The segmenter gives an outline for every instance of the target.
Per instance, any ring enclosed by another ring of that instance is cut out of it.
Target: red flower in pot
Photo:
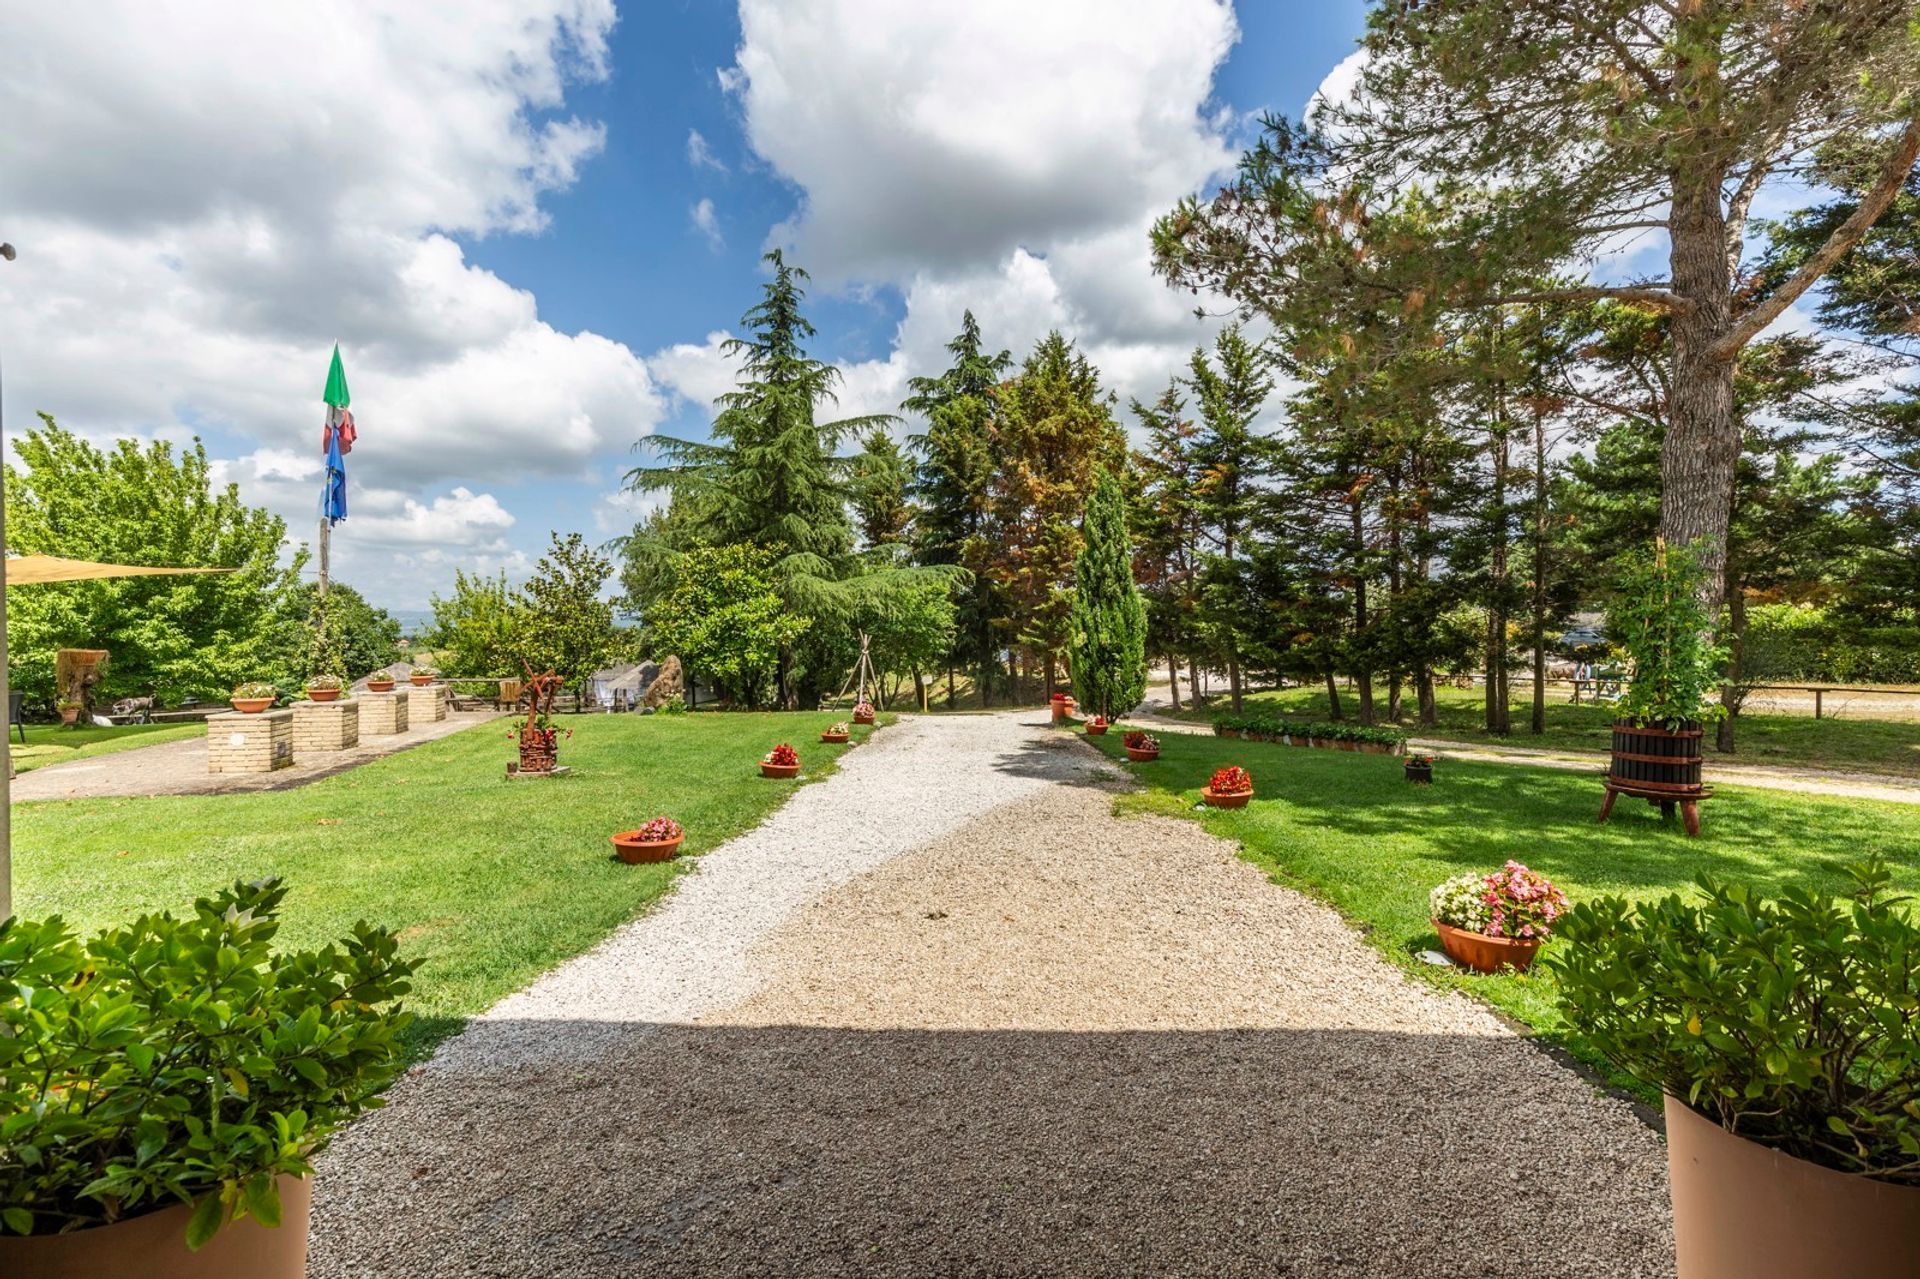
[[[790,744],[782,743],[769,752],[759,763],[764,776],[785,779],[795,777],[800,769],[800,760],[796,751]]]
[[[1253,782],[1249,773],[1242,767],[1235,765],[1216,770],[1203,793],[1203,800],[1211,806],[1221,808],[1244,808],[1253,796]]]
[[[1123,744],[1130,760],[1137,762],[1147,762],[1158,759],[1160,751],[1160,745],[1156,739],[1143,730],[1129,730],[1123,737]]]
[[[659,862],[671,859],[677,852],[684,838],[684,830],[678,822],[668,816],[656,816],[636,829],[615,834],[611,838],[619,860],[629,864]]]

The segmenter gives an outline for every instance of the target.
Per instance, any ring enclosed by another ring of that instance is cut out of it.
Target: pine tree
[[[1098,469],[1082,526],[1083,546],[1075,562],[1072,613],[1071,665],[1076,697],[1087,710],[1111,718],[1137,707],[1145,688],[1146,607],[1133,576],[1132,544],[1127,525],[1126,500],[1119,482],[1104,468]]]
[[[912,514],[908,499],[912,471],[901,450],[885,430],[876,429],[867,436],[861,453],[854,458],[852,468],[852,499],[863,543],[867,549],[895,546],[905,541]]]
[[[1134,466],[1142,481],[1133,525],[1140,543],[1135,572],[1147,600],[1150,649],[1167,661],[1173,709],[1180,710],[1179,658],[1188,660],[1189,690],[1196,707],[1199,703],[1198,633],[1200,532],[1195,496],[1201,480],[1192,445],[1199,426],[1189,417],[1176,380],[1149,406],[1135,399],[1129,407],[1146,432],[1146,447],[1135,454]]]
[[[969,576],[955,585],[956,639],[949,660],[948,704],[955,700],[951,668],[956,664],[972,671],[982,707],[990,703],[1004,638],[994,623],[999,611],[994,578],[987,569],[994,555],[990,534],[995,466],[992,435],[998,385],[1013,362],[1007,350],[990,355],[983,351],[979,326],[970,310],[963,317],[962,331],[946,347],[954,358],[950,368],[937,377],[915,377],[910,384],[913,394],[901,407],[926,418],[926,431],[911,440],[920,457],[913,490],[919,508],[914,528],[915,557],[920,564],[963,568]]]

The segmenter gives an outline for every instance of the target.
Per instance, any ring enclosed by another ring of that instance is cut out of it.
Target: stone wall
[[[302,758],[312,754],[335,752],[357,746],[359,739],[359,700],[343,699],[332,702],[299,701],[292,705],[293,749],[296,756]]]
[[[294,712],[283,709],[254,714],[226,712],[209,716],[207,722],[208,768],[209,774],[269,772],[292,765],[294,748]]]
[[[390,691],[365,693],[356,698],[360,706],[360,732],[361,736],[390,735],[408,732],[411,692]]]
[[[412,723],[425,723],[443,721],[448,714],[447,695],[447,686],[441,682],[422,686],[410,685],[407,691],[410,703],[409,718]]]

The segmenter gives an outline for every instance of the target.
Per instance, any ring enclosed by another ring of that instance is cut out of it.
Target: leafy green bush
[[[1602,1054],[1626,1072],[1685,1101],[1732,1132],[1836,1169],[1920,1186],[1920,929],[1901,899],[1889,895],[1886,868],[1876,861],[1848,869],[1859,888],[1849,901],[1790,887],[1772,899],[1701,876],[1702,901],[1688,902],[1676,894],[1634,907],[1614,896],[1583,902],[1566,915],[1544,962],[1555,972],[1567,1020]]]
[[[1617,597],[1607,616],[1610,635],[1627,650],[1634,672],[1618,708],[1619,717],[1641,727],[1661,726],[1670,730],[1724,716],[1725,707],[1712,700],[1720,685],[1728,653],[1711,639],[1714,619],[1698,597],[1702,574],[1692,550],[1658,543],[1651,553],[1628,557],[1620,574]]]
[[[322,690],[339,689],[344,688],[344,682],[340,677],[330,674],[314,674],[305,681],[305,688]]]
[[[1216,734],[1235,730],[1254,740],[1279,740],[1284,737],[1297,741],[1308,738],[1382,745],[1397,749],[1409,739],[1406,730],[1391,726],[1370,726],[1347,722],[1312,722],[1287,720],[1267,712],[1216,715],[1213,722]]]
[[[417,962],[400,960],[391,934],[363,923],[344,941],[314,951],[274,953],[270,947],[285,889],[271,880],[237,886],[197,902],[190,918],[151,914],[83,942],[56,916],[37,922],[13,918],[0,928],[0,1234],[51,1234],[97,1226],[182,1203],[194,1204],[186,1241],[197,1248],[231,1218],[249,1215],[268,1225],[279,1224],[278,1174],[306,1175],[333,1130],[378,1100],[403,1063],[398,1034],[412,1019],[393,1002],[406,993]]]
[[[277,700],[280,694],[278,689],[273,683],[262,681],[252,681],[235,686],[230,695],[231,700],[247,700],[264,698]]]

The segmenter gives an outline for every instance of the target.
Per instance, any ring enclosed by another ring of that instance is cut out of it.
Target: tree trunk
[[[1182,710],[1179,688],[1180,674],[1176,659],[1170,651],[1166,658],[1169,667],[1171,708],[1176,713]]]
[[[1548,603],[1547,576],[1547,542],[1549,523],[1547,492],[1547,463],[1544,436],[1545,414],[1536,406],[1534,413],[1534,483],[1535,515],[1533,569],[1533,681],[1530,731],[1535,735],[1544,735],[1546,699],[1546,662],[1545,645]]]
[[[1359,656],[1365,644],[1365,633],[1369,618],[1365,558],[1364,514],[1357,499],[1350,503],[1354,584],[1354,614],[1355,664],[1354,677],[1360,722],[1369,726],[1375,722],[1371,671]]]
[[[1490,551],[1490,579],[1486,644],[1485,721],[1488,732],[1503,737],[1510,734],[1510,705],[1507,686],[1507,654],[1506,613],[1508,585],[1509,527],[1507,492],[1509,454],[1505,415],[1504,383],[1495,382],[1492,448],[1493,458],[1492,535]]]
[[[1325,682],[1329,705],[1329,718],[1333,721],[1340,721],[1344,719],[1344,714],[1338,691],[1336,674],[1329,668],[1325,673]]]
[[[918,667],[912,667],[911,672],[915,693],[915,699],[917,707],[922,713],[930,710],[926,684]]]
[[[1190,654],[1188,661],[1188,674],[1189,682],[1190,704],[1197,709],[1202,703],[1202,693],[1197,659]]]
[[[1659,532],[1668,545],[1693,547],[1703,572],[1700,595],[1710,608],[1725,598],[1726,538],[1741,439],[1733,407],[1734,357],[1716,357],[1711,348],[1731,328],[1727,229],[1721,199],[1723,173],[1675,174],[1669,220],[1671,274],[1674,293],[1689,304],[1674,311],[1671,321],[1672,363],[1668,424],[1661,456],[1662,492]]]
[[[1716,750],[1722,753],[1736,753],[1735,722],[1745,695],[1744,644],[1747,620],[1743,586],[1737,564],[1730,559],[1727,568],[1728,647],[1730,655],[1720,696],[1726,713],[1716,727]]]
[[[1230,651],[1227,662],[1227,670],[1229,683],[1231,704],[1234,712],[1239,713],[1243,708],[1243,695],[1242,678],[1237,656]]]
[[[1432,669],[1423,664],[1416,671],[1416,691],[1418,707],[1418,723],[1426,727],[1437,727],[1437,704]]]
[[[957,700],[954,666],[950,663],[947,668],[946,691],[946,702],[948,711],[956,708]]]

